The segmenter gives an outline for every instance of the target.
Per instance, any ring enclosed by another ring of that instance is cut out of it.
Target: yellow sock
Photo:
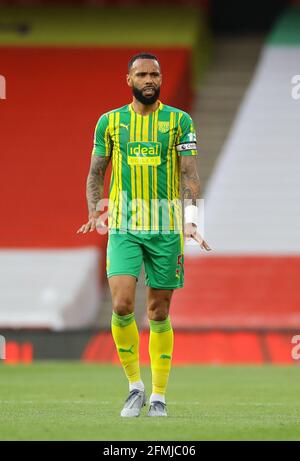
[[[111,326],[113,338],[116,345],[119,358],[130,384],[131,383],[140,381],[139,352],[139,334],[135,320],[134,313],[124,316],[120,316],[113,312]]]
[[[167,385],[170,371],[173,348],[174,337],[169,315],[165,321],[157,321],[149,320],[150,326],[149,352],[151,361],[152,381],[152,393],[155,394],[165,395]]]

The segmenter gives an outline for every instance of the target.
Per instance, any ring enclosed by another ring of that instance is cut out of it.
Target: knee
[[[132,313],[134,309],[133,302],[130,298],[126,297],[120,297],[116,299],[115,299],[113,303],[113,311],[118,315],[122,316],[127,315]]]
[[[148,316],[149,320],[163,321],[164,320],[168,317],[169,311],[169,301],[170,300],[167,299],[163,300],[159,300],[161,301],[156,300],[152,300],[148,305]]]

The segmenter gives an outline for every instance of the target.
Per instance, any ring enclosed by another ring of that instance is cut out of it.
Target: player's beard
[[[137,87],[133,86],[132,88],[132,92],[136,99],[140,102],[145,105],[151,105],[155,103],[158,99],[160,94],[160,87],[152,87],[154,88],[154,92],[152,96],[144,96],[143,91],[144,90],[139,90]]]

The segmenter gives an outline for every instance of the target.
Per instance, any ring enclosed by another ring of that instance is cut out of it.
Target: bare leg
[[[164,320],[168,317],[173,290],[166,290],[156,289],[149,287],[148,290],[147,308],[148,320],[155,320],[160,321]]]
[[[134,312],[134,305],[136,285],[136,278],[132,276],[128,275],[118,275],[108,278],[112,299],[112,303],[113,311],[118,315],[122,316],[130,314]]]

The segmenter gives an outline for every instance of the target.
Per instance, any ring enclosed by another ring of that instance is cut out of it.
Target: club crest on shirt
[[[158,131],[162,132],[160,133],[165,133],[169,131],[169,126],[171,124],[167,121],[159,121],[158,124]]]

